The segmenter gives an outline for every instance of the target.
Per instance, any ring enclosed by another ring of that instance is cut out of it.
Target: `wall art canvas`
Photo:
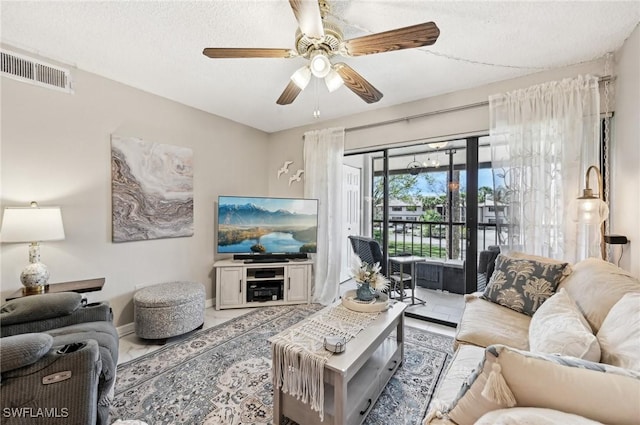
[[[193,236],[193,151],[188,148],[150,142],[137,138],[112,135],[111,140],[112,198],[112,242],[121,242]]]

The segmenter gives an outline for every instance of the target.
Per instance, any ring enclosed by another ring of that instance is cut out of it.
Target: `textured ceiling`
[[[554,68],[595,59],[619,48],[640,21],[640,1],[543,2],[350,0],[331,2],[333,19],[341,23],[346,39],[429,21],[436,22],[442,33],[433,46],[352,58],[343,59],[385,95],[379,103],[368,105],[344,87],[333,93],[328,93],[323,83],[309,85],[290,106],[280,106],[274,103],[287,84],[290,75],[305,63],[305,59],[210,59],[202,55],[203,47],[258,47],[293,48],[297,23],[287,0],[212,1],[1,1],[1,37],[3,43],[26,50],[226,118],[269,132],[318,122],[311,115],[317,103],[320,107],[320,121],[398,104]]]

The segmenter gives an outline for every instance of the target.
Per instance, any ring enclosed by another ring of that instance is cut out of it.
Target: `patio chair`
[[[361,261],[370,264],[380,263],[383,266],[383,257],[381,248],[379,243],[374,239],[362,236],[356,236],[352,235],[348,237],[354,252],[359,257]],[[406,272],[400,273],[400,269],[396,270],[387,271],[387,276],[390,281],[390,287],[389,294],[392,295],[394,291],[399,295],[404,296],[405,281],[410,287],[411,285],[412,276]]]

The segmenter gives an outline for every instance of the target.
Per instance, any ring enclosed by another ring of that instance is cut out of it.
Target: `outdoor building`
[[[506,205],[500,202],[495,201],[491,198],[487,197],[484,202],[478,202],[478,223],[487,223],[491,224],[504,223],[504,218],[506,214]]]
[[[389,220],[392,221],[396,220],[413,221],[419,221],[424,212],[423,207],[419,202],[415,201],[407,202],[396,199],[389,200]],[[379,216],[382,216],[382,205],[377,205],[376,208],[379,213]]]

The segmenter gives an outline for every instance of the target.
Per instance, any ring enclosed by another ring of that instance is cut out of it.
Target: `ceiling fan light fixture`
[[[328,58],[324,52],[320,51],[314,53],[310,60],[309,66],[313,75],[318,78],[323,78],[327,76],[331,70],[331,64]]]
[[[339,88],[344,85],[344,80],[340,76],[334,69],[330,69],[329,73],[327,75],[324,79],[326,85],[329,92],[333,92]]]
[[[311,78],[311,71],[309,67],[305,65],[297,70],[291,77],[291,80],[303,91],[309,83]]]

